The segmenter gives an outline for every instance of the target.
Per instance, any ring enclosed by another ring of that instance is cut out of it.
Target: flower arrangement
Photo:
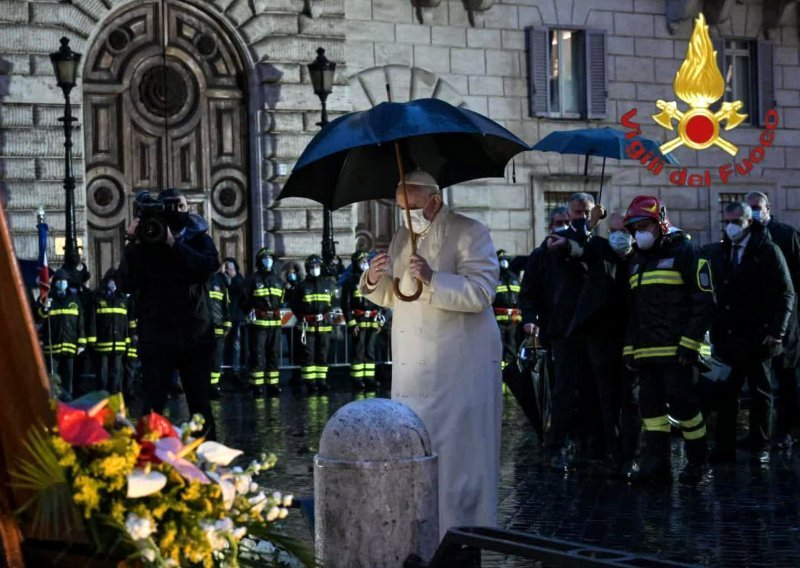
[[[176,427],[155,412],[142,417],[135,426],[128,418],[122,395],[104,396],[93,393],[68,404],[56,403],[56,427],[30,432],[28,446],[30,455],[13,474],[15,486],[32,491],[34,496],[22,510],[32,512],[33,529],[73,539],[84,532],[95,555],[134,559],[151,566],[237,566],[241,564],[274,565],[313,565],[313,555],[305,546],[273,529],[274,522],[286,518],[293,496],[264,490],[255,480],[260,473],[272,468],[277,461],[275,455],[264,455],[245,466],[230,466],[243,452],[202,438],[203,418],[196,414],[189,423]]]

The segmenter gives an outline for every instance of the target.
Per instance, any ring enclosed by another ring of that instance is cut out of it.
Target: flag
[[[48,225],[41,220],[37,225],[39,243],[39,251],[37,275],[37,283],[39,287],[41,302],[46,301],[50,287],[50,272],[47,257],[47,241]]]

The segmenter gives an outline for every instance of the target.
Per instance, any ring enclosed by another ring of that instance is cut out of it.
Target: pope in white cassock
[[[417,170],[406,177],[407,203],[401,187],[397,188],[397,203],[402,208],[410,207],[412,227],[417,236],[417,255],[412,255],[408,228],[400,228],[393,237],[388,253],[379,253],[360,280],[361,292],[376,304],[394,309],[392,329],[392,398],[409,406],[424,422],[429,432],[434,450],[439,456],[439,538],[443,538],[451,526],[496,526],[496,514],[502,406],[501,383],[501,338],[491,309],[499,274],[496,251],[487,228],[479,222],[449,211],[445,205],[435,180],[426,172]],[[409,296],[416,290],[414,277],[423,283],[422,295],[414,301],[405,302],[394,297],[393,276],[400,277],[400,291]]]

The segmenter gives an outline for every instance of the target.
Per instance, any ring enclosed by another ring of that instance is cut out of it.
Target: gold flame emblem
[[[724,95],[725,83],[716,60],[717,53],[713,48],[705,19],[702,13],[697,16],[684,61],[674,77],[673,88],[676,96],[691,107],[686,113],[679,110],[675,101],[666,102],[659,99],[656,104],[661,112],[651,116],[657,124],[670,131],[674,130],[673,119],[678,122],[678,136],[660,146],[661,153],[666,154],[683,145],[695,150],[700,150],[716,145],[734,157],[738,151],[738,147],[720,136],[720,125],[724,121],[726,131],[737,127],[748,115],[738,113],[744,104],[740,101],[723,102],[718,112],[709,111],[709,107]]]

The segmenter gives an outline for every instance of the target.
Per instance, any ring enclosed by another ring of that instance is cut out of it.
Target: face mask
[[[509,265],[509,262],[506,260],[501,260],[499,264],[501,269],[507,269]]]
[[[261,263],[265,270],[270,271],[273,265],[273,259],[269,257],[266,257],[262,259]]]
[[[761,210],[752,210],[752,216],[753,220],[765,225],[769,222],[769,215],[765,212]]]
[[[66,292],[68,285],[67,281],[65,280],[59,280],[55,282],[55,288],[57,292],[62,293]]]
[[[109,294],[113,294],[116,292],[117,288],[115,281],[111,280],[107,282],[106,287],[106,288],[109,293]]]
[[[369,263],[367,262],[361,262],[359,266],[360,270],[363,272],[367,271],[369,268]]]
[[[317,266],[310,268],[310,275],[315,278],[320,276],[321,272],[321,268]]]
[[[649,231],[643,231],[641,230],[636,232],[635,236],[635,240],[638,247],[642,250],[648,250],[652,248],[655,243],[655,236]]]
[[[568,225],[560,225],[552,228],[552,232],[558,234],[563,232],[567,230],[569,227]]]
[[[738,242],[742,240],[746,235],[748,230],[734,223],[728,223],[725,228],[726,233],[730,240],[734,242]]]
[[[291,273],[289,273],[287,278],[289,282],[296,282],[297,280],[297,274],[293,272]]]
[[[411,219],[411,226],[410,230],[417,234],[422,234],[431,226],[431,222],[424,217],[423,211],[424,207],[419,209],[413,209],[409,211]],[[403,212],[403,220],[408,230],[408,221],[405,212]]]
[[[588,234],[587,223],[586,219],[578,219],[570,221],[574,230],[579,234]]]
[[[627,253],[632,247],[631,243],[632,237],[627,231],[614,231],[609,234],[609,244],[614,251],[618,253]]]

